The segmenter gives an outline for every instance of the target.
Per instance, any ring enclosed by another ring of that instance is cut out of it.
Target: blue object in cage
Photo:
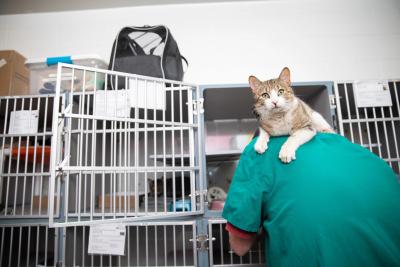
[[[50,57],[46,59],[46,63],[48,66],[55,65],[58,63],[65,63],[72,64],[73,62],[71,58],[71,56],[64,56],[60,57]]]
[[[174,211],[178,212],[191,211],[191,204],[190,200],[177,200],[175,203],[175,208],[173,201],[170,202],[168,206],[168,211],[172,212]]]

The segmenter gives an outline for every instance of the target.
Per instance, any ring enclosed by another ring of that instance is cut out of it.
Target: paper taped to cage
[[[120,223],[115,224],[102,224],[94,225],[90,227],[89,239],[88,252],[90,254],[96,254],[119,255],[124,256],[125,246],[126,226]]]
[[[38,131],[38,116],[39,118],[38,110],[21,110],[17,111],[13,111],[11,112],[9,133],[12,134],[36,134]]]
[[[356,103],[357,107],[377,107],[392,106],[392,101],[389,89],[388,90],[389,86],[387,81],[381,81],[358,81],[354,83],[354,91]]]

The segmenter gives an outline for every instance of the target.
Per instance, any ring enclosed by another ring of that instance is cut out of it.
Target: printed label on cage
[[[34,134],[38,133],[38,120],[39,114],[38,110],[29,111],[25,110],[22,110],[18,111],[12,111],[10,117],[9,135],[10,134]]]
[[[88,251],[89,254],[97,254],[118,255],[123,256],[125,251],[126,226],[120,223],[116,224],[102,224],[94,225],[90,226],[89,238]]]
[[[131,107],[134,107],[150,109],[165,110],[165,96],[166,98],[165,84],[161,82],[150,81],[131,79],[129,81],[130,97],[130,101]]]
[[[126,90],[107,90],[105,91],[96,91],[96,94],[94,115],[100,116],[113,117],[129,117],[130,108],[129,101],[129,92]]]
[[[354,83],[354,95],[357,107],[377,107],[392,106],[392,101],[390,92],[388,82],[380,81],[361,81]]]

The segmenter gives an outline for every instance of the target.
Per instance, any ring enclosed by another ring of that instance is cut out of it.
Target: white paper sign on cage
[[[130,113],[129,95],[129,91],[125,90],[97,90],[95,98],[95,105],[94,114],[98,116],[115,117],[129,117]]]
[[[392,106],[392,101],[388,83],[387,81],[376,80],[372,81],[358,81],[354,82],[354,95],[357,108],[364,107],[379,107]]]
[[[9,135],[10,134],[36,134],[38,131],[38,120],[39,114],[38,110],[31,110],[33,111],[25,110],[21,110],[19,111],[12,111],[10,117]]]
[[[125,253],[126,225],[119,223],[112,223],[108,224],[98,224],[90,226],[89,238],[88,251],[89,254],[97,254],[118,255],[123,256]]]
[[[136,79],[129,79],[130,99],[130,103],[131,107],[134,107],[150,109],[165,110],[166,106],[166,96],[165,83],[161,82]]]

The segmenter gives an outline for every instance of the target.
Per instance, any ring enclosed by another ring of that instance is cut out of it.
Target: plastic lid
[[[28,68],[32,70],[48,68],[49,67],[54,64],[55,65],[59,62],[67,62],[65,59],[68,59],[68,62],[72,62],[72,64],[80,65],[98,68],[103,69],[107,69],[108,65],[101,57],[95,54],[91,54],[87,55],[66,56],[46,58],[41,58],[27,59],[25,64]]]

